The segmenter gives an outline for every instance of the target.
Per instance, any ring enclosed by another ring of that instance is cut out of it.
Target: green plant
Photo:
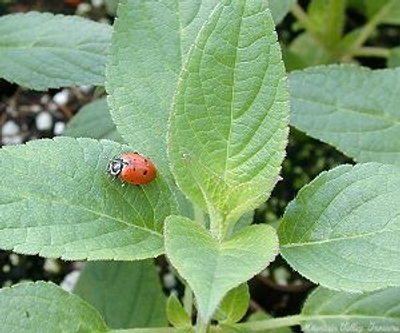
[[[49,283],[24,283],[0,291],[0,317],[4,332],[38,331],[155,332],[247,332],[280,329],[301,324],[305,331],[396,329],[400,324],[398,304],[400,297],[399,237],[400,161],[398,97],[395,86],[400,74],[397,69],[374,72],[351,65],[317,67],[289,74],[289,88],[273,21],[264,0],[230,1],[124,1],[120,4],[113,32],[106,71],[108,102],[117,131],[111,134],[116,141],[66,137],[31,142],[22,146],[3,148],[0,152],[1,185],[0,247],[18,252],[74,260],[116,260],[133,262],[88,264],[76,289],[76,297]],[[106,49],[110,41],[110,28],[80,19],[33,13],[0,18],[0,33],[21,23],[21,39],[0,40],[0,54],[25,66],[31,64],[37,70],[27,77],[16,64],[0,65],[1,76],[36,89],[72,84],[102,84]],[[266,224],[251,225],[251,212],[267,199],[278,180],[288,133],[289,93],[292,106],[290,120],[294,126],[332,144],[359,162],[356,166],[344,165],[323,173],[303,188],[289,205],[277,230]],[[321,285],[310,295],[300,315],[238,323],[245,314],[249,300],[246,281],[266,267],[279,252],[301,274]],[[151,156],[160,173],[155,181],[142,187],[126,186],[110,181],[105,173],[108,158],[133,149]],[[166,302],[149,259],[164,253],[186,286],[182,303],[173,295]],[[44,38],[49,30],[63,31],[64,25],[74,27],[69,34],[71,44]],[[275,20],[283,17],[293,1],[271,1]],[[48,69],[31,62],[37,59],[19,51],[20,43],[43,59],[50,59]],[[100,101],[86,108],[107,113],[107,103]],[[25,28],[39,22],[48,22],[43,32]],[[87,123],[77,118],[69,133],[80,124],[88,131]],[[59,66],[77,76],[56,75]],[[76,33],[84,24],[89,37]],[[193,306],[197,309],[196,323],[192,326]],[[131,282],[136,288],[132,295],[126,291]],[[92,44],[102,40],[96,49]],[[99,122],[99,127],[111,125]],[[85,116],[96,117],[89,111]]]

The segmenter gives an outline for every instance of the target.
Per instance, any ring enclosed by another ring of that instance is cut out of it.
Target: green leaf
[[[400,142],[398,138],[400,131],[400,95],[395,88],[400,79],[400,69],[389,69],[372,71],[368,69],[350,65],[333,65],[318,67],[296,72],[290,73],[291,111],[291,124],[297,128],[313,137],[328,143],[336,147],[347,155],[360,162],[373,161],[400,165]]]
[[[122,143],[123,139],[122,138],[116,129],[114,124],[111,119],[108,106],[105,98],[94,101],[86,105],[79,110],[78,114],[75,115],[69,123],[63,135],[74,137],[89,137],[95,139],[108,139]]]
[[[254,217],[255,211],[250,211],[241,216],[237,223],[235,225],[233,231],[233,233],[235,233],[244,228],[252,224],[254,220]]]
[[[299,70],[304,68],[307,67],[307,62],[311,60],[307,59],[303,59],[303,56],[293,51],[288,48],[283,48],[282,50],[282,54],[285,65],[286,70],[288,73],[295,70]]]
[[[334,14],[328,12],[329,4],[330,1],[322,0],[313,0],[308,3],[307,9],[307,16],[311,22],[311,26],[313,30],[323,34],[326,32],[327,26],[328,16]]]
[[[271,14],[272,16],[276,25],[279,24],[288,13],[293,4],[296,3],[296,0],[270,0],[268,1]]]
[[[189,284],[195,295],[199,314],[205,322],[209,320],[227,292],[242,283],[246,281],[259,272],[271,262],[276,255],[278,245],[275,231],[272,227],[265,225],[253,225],[242,230],[226,241],[219,242],[212,237],[207,230],[189,219],[179,216],[169,216],[164,227],[166,253],[171,262],[181,275]]]
[[[108,46],[111,38],[111,30],[109,26],[75,16],[54,15],[49,13],[30,12],[26,14],[17,14],[7,15],[0,18],[0,77],[7,80],[32,89],[43,90],[65,86],[80,85],[104,85],[105,79],[104,74]]]
[[[213,220],[219,219],[234,223],[245,212],[251,210],[267,199],[277,180],[287,138],[287,123],[288,109],[285,73],[272,19],[263,0],[235,1],[227,1],[220,3],[202,30],[191,51],[179,81],[171,121],[169,136],[169,152],[173,173],[179,186],[188,197],[202,208],[207,208]]]
[[[295,200],[289,204],[278,230],[282,254],[292,267],[310,280],[332,289],[350,291],[370,291],[390,286],[400,285],[400,245],[399,240],[400,232],[400,169],[394,166],[374,163],[367,163],[354,166],[345,165],[323,173],[301,190]]]
[[[291,53],[292,57],[297,57],[296,61],[303,67],[307,67],[325,64],[329,62],[330,54],[310,33],[304,32],[295,38],[290,45],[289,50]]]
[[[395,332],[399,330],[400,324],[400,288],[391,288],[379,291],[360,294],[352,294],[332,291],[319,287],[310,295],[306,302],[302,311],[302,316],[305,317],[305,323],[301,325],[304,332],[324,333],[329,332]],[[306,319],[309,315],[309,320]]]
[[[118,17],[114,25],[114,30],[107,69],[107,90],[110,95],[108,100],[111,107],[112,117],[124,140],[146,155],[152,154],[152,158],[163,171],[169,170],[169,163],[167,159],[166,137],[169,113],[179,73],[189,48],[201,27],[218,0],[203,1],[199,0],[173,0],[151,1],[122,0],[118,9]]]
[[[91,306],[78,297],[67,292],[52,283],[38,282],[34,283],[31,282],[18,284],[14,286],[0,289],[0,312],[1,332],[14,333],[28,332],[32,333],[51,332],[66,332],[70,333],[77,332],[107,332],[108,328],[97,311]]]
[[[173,294],[172,293],[168,299],[167,306],[167,313],[168,321],[175,327],[191,327],[192,323],[191,324],[191,319],[187,312],[186,312],[178,298]]]
[[[163,294],[157,271],[152,260],[142,260],[144,261],[126,262],[95,262],[87,263],[85,268],[79,279],[74,291],[78,295],[87,302],[95,307],[102,316],[109,327],[115,329],[142,327],[158,327],[167,325],[165,309],[166,303],[166,298]]]
[[[161,173],[152,183],[141,186],[127,185],[123,187],[119,180],[113,181],[106,173],[108,159],[132,149],[107,140],[79,139],[61,137],[54,140],[37,140],[24,145],[4,148],[0,149],[0,206],[0,248],[26,254],[38,254],[45,257],[59,257],[72,260],[88,259],[93,260],[133,260],[157,256],[163,252],[163,239],[161,232],[165,217],[175,212],[175,201]]]
[[[385,24],[400,25],[400,4],[398,0],[364,0],[365,4],[364,5],[366,9],[367,15],[370,19],[374,19],[381,24]]]
[[[245,315],[247,311],[249,305],[250,297],[249,289],[246,283],[244,283],[233,289],[228,292],[223,299],[216,312],[214,318],[220,322],[228,324],[233,324],[240,321]]]

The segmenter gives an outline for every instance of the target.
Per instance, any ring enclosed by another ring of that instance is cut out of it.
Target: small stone
[[[60,287],[67,291],[72,292],[78,280],[81,273],[81,272],[77,270],[75,271],[74,271],[65,276],[64,280],[61,282]]]
[[[274,270],[274,278],[277,284],[282,286],[286,286],[290,283],[288,281],[290,277],[291,276],[289,271],[284,267],[279,267]]]
[[[11,136],[3,137],[2,141],[3,145],[17,145],[23,143],[23,137],[20,135],[14,135],[16,136]]]
[[[36,113],[40,113],[38,112],[42,111],[42,107],[40,105],[34,104],[36,105],[32,105],[30,108],[30,111]]]
[[[91,3],[94,8],[99,8],[104,5],[104,0],[91,0]]]
[[[58,105],[53,102],[51,102],[47,104],[47,108],[49,112],[50,110],[50,112],[54,113],[59,109]]]
[[[79,87],[82,92],[86,94],[90,93],[92,91],[93,87],[94,86],[88,85],[83,85]]]
[[[19,264],[20,260],[19,256],[16,254],[13,253],[9,255],[9,258],[10,262],[13,266],[17,266]]]
[[[53,133],[54,131],[54,135],[59,135],[63,134],[63,133],[65,129],[65,123],[60,121],[59,121],[55,123]]]
[[[13,136],[18,134],[20,130],[20,127],[14,121],[10,120],[6,122],[5,122],[2,128],[2,135],[5,136]]]
[[[76,10],[76,14],[79,15],[84,15],[91,11],[91,5],[87,3],[82,3],[78,5]]]
[[[67,104],[70,98],[70,92],[66,89],[64,89],[54,95],[53,98],[54,103],[55,103],[60,106]]]
[[[170,291],[170,295],[175,295],[173,296],[179,297],[179,293],[178,290],[174,289],[173,289],[171,290]]]
[[[172,289],[172,288],[176,287],[177,283],[175,275],[172,273],[166,273],[163,277],[164,286],[168,289]]]
[[[43,111],[38,114],[35,120],[36,124],[36,128],[40,131],[46,131],[51,129],[53,124],[53,120],[52,116],[49,112],[45,111]]]
[[[44,105],[48,103],[49,103],[50,99],[50,96],[47,94],[46,94],[42,96],[40,100],[40,102]]]
[[[18,117],[19,113],[14,106],[7,105],[6,108],[6,113],[10,115],[12,117]]]
[[[57,262],[56,260],[52,259],[46,259],[43,268],[44,270],[50,273],[54,273],[56,274],[60,272],[60,266]]]

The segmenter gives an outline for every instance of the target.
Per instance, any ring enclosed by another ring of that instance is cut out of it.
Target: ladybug
[[[125,182],[137,185],[141,185],[146,184],[150,182],[155,179],[157,173],[156,169],[154,165],[149,158],[143,156],[136,152],[131,153],[126,153],[122,155],[118,158],[113,159],[108,165],[107,169],[107,173],[112,176],[114,176],[114,179],[118,177],[124,184]]]

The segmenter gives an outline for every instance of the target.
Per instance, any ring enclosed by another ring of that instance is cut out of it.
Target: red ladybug
[[[122,155],[118,158],[113,159],[108,165],[107,169],[107,173],[117,178],[118,177],[122,182],[126,182],[137,185],[141,185],[146,184],[150,182],[155,179],[157,172],[155,167],[153,163],[148,158],[143,156],[136,152],[131,153],[127,153]]]

